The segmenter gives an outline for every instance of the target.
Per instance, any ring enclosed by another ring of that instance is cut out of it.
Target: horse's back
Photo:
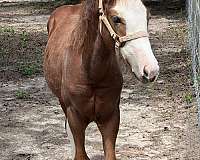
[[[47,45],[45,50],[44,61],[44,71],[45,77],[49,86],[55,95],[60,98],[61,94],[61,85],[63,69],[63,63],[67,53],[66,52],[66,48],[69,47],[70,43],[71,34],[79,20],[79,16],[81,5],[79,4],[80,5],[66,6],[62,6],[58,8],[54,11],[50,17],[47,25],[48,33],[48,40]]]

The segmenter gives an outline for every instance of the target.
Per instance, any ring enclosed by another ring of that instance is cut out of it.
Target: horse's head
[[[159,73],[159,68],[158,63],[152,51],[148,35],[148,26],[147,28],[148,19],[147,10],[143,4],[141,0],[115,0],[110,7],[109,6],[104,13],[104,8],[102,4],[102,0],[99,0],[100,15],[100,29],[103,24],[114,40],[115,46],[120,52],[123,56],[126,61],[130,64],[132,71],[140,81],[145,82],[150,82],[154,81],[157,77]]]

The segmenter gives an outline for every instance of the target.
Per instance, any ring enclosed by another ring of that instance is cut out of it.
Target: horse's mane
[[[86,0],[82,2],[82,7],[78,24],[77,25],[75,28],[72,33],[71,40],[71,45],[74,51],[75,50],[77,52],[88,52],[88,49],[92,49],[95,42],[96,37],[98,33],[98,27],[99,21],[98,16],[99,18],[98,6],[99,0]],[[107,4],[110,4],[114,2],[114,0],[103,0],[103,2],[105,6],[105,8],[108,8],[109,5]]]
[[[95,37],[97,33],[98,17],[98,5],[96,4],[96,0],[86,0],[82,2],[82,7],[79,20],[78,23],[72,33],[71,40],[73,50],[81,52],[80,51],[80,50],[82,51],[90,45],[92,45],[94,42]]]

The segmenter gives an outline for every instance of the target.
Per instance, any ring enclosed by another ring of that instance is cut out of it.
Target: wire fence
[[[192,59],[193,78],[194,85],[196,96],[198,107],[198,123],[200,127],[200,85],[199,87],[200,83],[200,0],[187,0],[188,16],[189,34],[189,50],[191,51]]]

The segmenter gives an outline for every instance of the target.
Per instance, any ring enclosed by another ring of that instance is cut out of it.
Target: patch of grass
[[[192,103],[193,99],[193,95],[191,93],[187,93],[185,96],[185,100],[187,104],[188,104]]]
[[[25,31],[23,31],[20,35],[20,42],[22,47],[25,48],[27,47],[28,39],[28,33]]]
[[[14,34],[15,32],[14,28],[12,27],[0,27],[0,33],[9,33]]]
[[[39,47],[36,47],[34,51],[35,53],[36,59],[37,57],[40,61],[41,60],[41,56],[44,51],[43,48]]]
[[[36,64],[21,64],[18,68],[18,69],[23,76],[31,76],[39,72],[40,70],[39,66]]]
[[[15,95],[17,99],[25,99],[29,97],[29,94],[24,90],[19,89],[19,90],[16,91]]]

